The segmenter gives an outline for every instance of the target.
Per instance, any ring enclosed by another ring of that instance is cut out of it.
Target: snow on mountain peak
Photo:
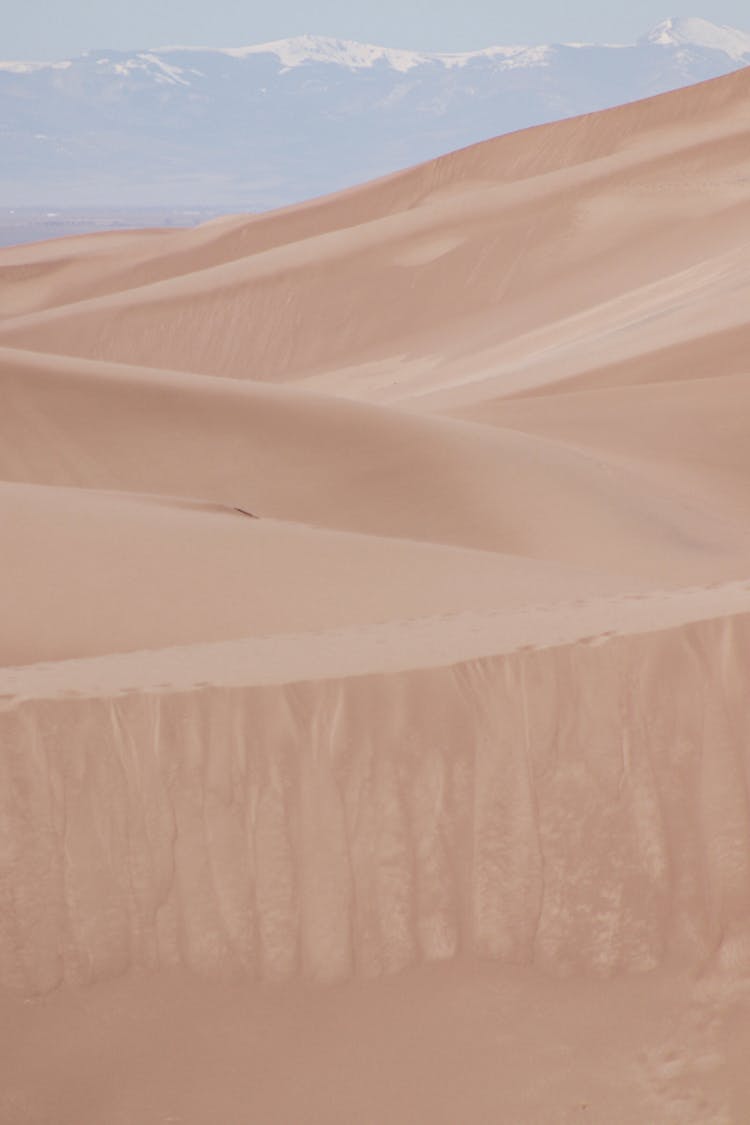
[[[402,73],[427,64],[437,64],[449,69],[462,67],[477,59],[494,60],[507,69],[531,66],[547,65],[552,48],[545,46],[494,46],[479,50],[459,53],[435,53],[393,48],[322,36],[303,35],[256,45],[232,48],[199,48],[183,46],[171,46],[154,49],[154,53],[160,55],[179,52],[208,52],[240,59],[261,55],[275,55],[283,68],[290,69],[309,63],[324,63],[341,66],[353,71],[369,69],[380,63]]]
[[[429,56],[412,51],[377,46],[323,36],[303,35],[252,46],[214,49],[221,53],[236,58],[246,58],[253,55],[274,54],[284,67],[292,68],[310,62],[335,64],[351,70],[368,69],[381,62],[396,70],[405,72],[427,61]]]
[[[206,51],[244,60],[253,56],[275,55],[283,69],[291,69],[311,63],[336,65],[354,72],[372,68],[379,65],[404,73],[427,64],[438,64],[448,69],[461,68],[476,60],[491,60],[506,69],[546,66],[556,48],[548,45],[528,46],[492,46],[484,49],[457,53],[426,52],[379,46],[343,39],[307,34],[250,46],[219,48],[164,47],[155,52],[161,55],[168,52],[189,51]],[[736,62],[750,57],[750,34],[696,17],[673,17],[663,21],[638,41],[640,45],[655,45],[676,48],[690,47],[721,52]],[[570,43],[568,47],[594,47],[594,44]]]
[[[656,45],[694,47],[719,51],[737,61],[750,55],[750,34],[722,25],[716,25],[706,20],[695,17],[672,17],[661,22],[647,34],[641,42]]]
[[[560,47],[595,49],[596,44],[571,43],[554,46],[497,45],[478,50],[453,53],[437,53],[379,46],[331,37],[307,34],[260,44],[236,47],[163,46],[140,52],[131,58],[118,57],[115,62],[102,55],[96,60],[100,66],[110,65],[115,73],[124,76],[134,71],[149,71],[158,82],[176,85],[190,85],[187,73],[168,56],[211,54],[242,60],[260,56],[275,56],[283,71],[311,64],[328,64],[356,72],[380,66],[403,73],[429,65],[457,70],[475,62],[488,62],[502,70],[548,67]],[[661,22],[638,41],[638,46],[659,46],[667,48],[707,50],[721,53],[736,63],[750,62],[750,33],[710,22],[698,17],[672,17]],[[38,70],[71,68],[76,60],[58,62],[36,62],[16,61],[0,62],[0,71],[18,74],[31,74]]]

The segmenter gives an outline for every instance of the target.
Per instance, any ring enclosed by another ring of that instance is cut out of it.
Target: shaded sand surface
[[[0,250],[0,1121],[4,1125],[298,1122],[741,1125],[750,1118],[750,352],[750,72],[628,106],[502,138],[340,194],[264,216],[224,218],[187,231],[118,232]]]
[[[737,1067],[727,1082],[711,998],[701,1001],[693,1028],[683,1030],[685,982],[671,974],[605,981],[542,979],[528,968],[456,965],[415,969],[380,982],[325,989],[264,989],[241,982],[208,984],[172,973],[154,979],[108,982],[84,993],[65,990],[31,1004],[3,1001],[0,1074],[7,1120],[75,1125],[82,1121],[138,1122],[143,1125],[264,1122],[273,1125],[297,1121],[373,1124],[418,1121],[449,1125],[466,1118],[487,1125],[502,1121],[609,1122],[620,1125],[649,1121],[728,1121],[723,1108],[741,1093],[743,1068]],[[20,1046],[31,1038],[38,1044],[34,1055]],[[684,1054],[675,1048],[675,1032],[684,1036]]]

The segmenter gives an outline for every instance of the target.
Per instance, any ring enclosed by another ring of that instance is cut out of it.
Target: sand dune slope
[[[700,500],[644,463],[623,466],[601,449],[594,456],[555,439],[351,402],[282,388],[58,359],[9,351],[0,353],[0,379],[6,406],[1,422],[0,473],[8,481],[181,495],[244,508],[253,514],[347,531],[533,557],[626,576],[654,578],[661,583],[738,575],[749,542],[740,496],[734,506],[725,499],[720,482]],[[735,400],[718,403],[716,414],[737,417]],[[748,459],[738,433],[738,468]]]
[[[671,953],[695,964],[717,954],[750,968],[750,823],[746,750],[750,728],[742,690],[750,652],[748,612],[637,636],[604,635],[552,648],[474,660],[451,667],[253,687],[147,691],[119,682],[116,662],[109,692],[97,700],[76,697],[74,666],[66,698],[35,699],[32,676],[9,677],[19,702],[3,712],[3,820],[16,878],[32,889],[14,910],[6,892],[0,961],[5,984],[36,993],[67,979],[91,981],[129,968],[184,963],[195,969],[248,969],[262,977],[283,978],[299,973],[326,981],[402,968],[418,959],[442,960],[464,952],[564,970],[652,969]],[[613,624],[621,614],[602,604],[601,623]],[[681,606],[682,615],[701,612],[699,596]],[[730,593],[736,604],[750,607],[747,589]]]
[[[447,353],[450,375],[480,348],[500,348],[541,331],[546,338],[557,324],[565,342],[573,319],[585,313],[596,333],[618,325],[622,307],[631,320],[635,299],[645,320],[652,310],[651,286],[662,287],[668,301],[684,304],[683,290],[693,271],[708,275],[701,284],[716,286],[710,261],[737,249],[748,222],[745,100],[750,77],[742,71],[690,91],[490,142],[327,202],[264,221],[252,220],[244,237],[241,222],[229,233],[221,225],[185,234],[184,256],[171,257],[166,276],[101,294],[95,258],[91,268],[92,294],[80,301],[8,320],[0,330],[0,342],[63,353],[255,379],[299,377],[377,361],[398,368],[400,357],[423,362]],[[734,282],[735,290],[747,283],[743,257]],[[732,315],[724,296],[717,314],[722,322]],[[528,355],[534,348],[534,337],[521,345]]]
[[[483,610],[492,612],[540,597],[574,599],[617,590],[623,580],[557,563],[407,540],[353,534],[266,519],[227,506],[178,498],[0,483],[0,510],[5,540],[0,606],[3,623],[0,660],[4,666],[234,638],[324,629]],[[645,583],[632,579],[629,587],[638,591]]]
[[[750,321],[750,71],[624,108],[505,137],[341,194],[266,216],[232,217],[193,230],[102,236],[0,251],[0,1122],[66,1123],[246,1121],[249,1104],[258,1121],[529,1122],[746,1122],[750,1109],[742,1047],[750,1041]],[[103,1076],[124,1068],[129,1079],[74,1092],[94,1041]],[[388,982],[362,983],[400,970],[410,1010],[386,1015]],[[326,1082],[309,1070],[326,1051],[352,1068]],[[106,996],[118,997],[106,1028],[87,1022]],[[144,1065],[142,1028],[159,1026],[160,1047]],[[71,1040],[55,1030],[85,1010],[86,1033]],[[247,1072],[223,1042],[268,1061]],[[48,1045],[62,1038],[69,1062],[56,1068]],[[327,1000],[309,984],[348,981]],[[164,1028],[191,1008],[173,1043]],[[230,1005],[216,978],[241,986]],[[618,1012],[607,1031],[591,1013]],[[214,1060],[206,1076],[185,1059]],[[154,1024],[152,996],[168,998]],[[3,1032],[23,1026],[27,1045]]]
[[[710,496],[717,509],[732,511],[737,522],[746,522],[750,513],[750,448],[748,444],[747,420],[750,409],[750,372],[739,374],[715,374],[710,378],[656,382],[643,387],[619,386],[536,396],[488,399],[453,411],[463,417],[549,438],[625,466],[648,467],[665,487],[669,481],[688,489],[693,496]]]

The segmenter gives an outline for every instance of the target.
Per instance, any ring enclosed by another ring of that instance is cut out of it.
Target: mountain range
[[[308,35],[255,46],[227,48],[172,46],[127,52],[103,50],[56,62],[0,62],[0,158],[3,166],[0,205],[215,205],[244,210],[262,210],[295,202],[376,177],[499,134],[624,103],[720,75],[750,63],[750,34],[695,18],[666,19],[633,45],[574,44],[493,47],[464,54],[427,54]]]

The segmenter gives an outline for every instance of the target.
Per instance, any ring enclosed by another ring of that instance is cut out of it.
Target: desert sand
[[[223,218],[190,230],[103,233],[0,250],[0,1121],[5,1125],[246,1124],[414,1125],[742,1123],[750,1120],[750,329],[750,70],[658,98],[504,137],[325,199],[262,216]]]

